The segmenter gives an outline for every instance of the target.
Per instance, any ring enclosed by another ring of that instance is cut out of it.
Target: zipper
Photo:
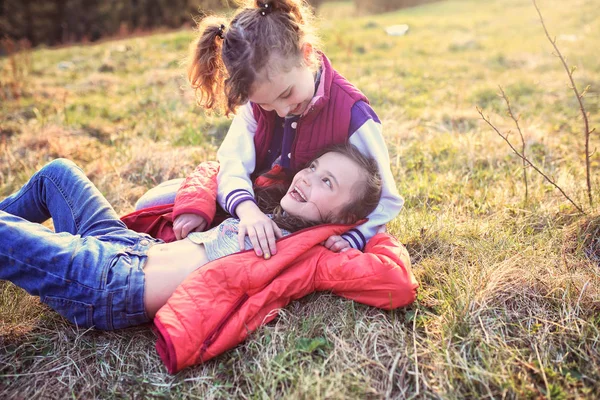
[[[244,293],[234,304],[228,311],[225,315],[213,330],[209,334],[202,344],[198,358],[201,360],[208,347],[212,345],[214,341],[223,329],[225,325],[233,314],[246,302],[249,297],[247,293]]]

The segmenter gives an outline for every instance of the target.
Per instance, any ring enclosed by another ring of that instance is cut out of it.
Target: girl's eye
[[[291,89],[288,93],[281,97],[283,99],[289,98],[291,96],[292,92],[292,91]]]
[[[315,164],[311,164],[309,167],[309,168],[311,171],[315,171],[316,167]]]
[[[328,178],[324,178],[322,179],[325,184],[331,188],[332,187],[332,183],[330,179]]]

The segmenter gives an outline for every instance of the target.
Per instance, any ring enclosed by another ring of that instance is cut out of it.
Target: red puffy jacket
[[[159,311],[153,321],[158,335],[157,350],[171,374],[186,367],[209,360],[243,341],[249,333],[276,317],[278,310],[293,301],[315,291],[329,291],[361,303],[385,309],[393,309],[411,304],[415,299],[418,285],[411,271],[409,257],[405,248],[389,234],[378,234],[368,242],[363,252],[353,249],[340,253],[331,252],[320,244],[330,236],[348,231],[349,226],[328,224],[299,231],[279,240],[277,255],[268,260],[257,257],[252,250],[237,253],[212,261],[189,275]],[[183,212],[195,212],[205,215],[210,223],[215,213],[215,195],[217,166],[213,163],[204,163],[183,184],[177,195],[175,206],[171,206],[175,217]],[[122,218],[130,228],[140,231],[161,226],[163,236],[168,233],[171,216],[158,215],[155,208],[133,213]],[[154,214],[154,221],[162,219],[161,224],[152,223],[147,214]]]

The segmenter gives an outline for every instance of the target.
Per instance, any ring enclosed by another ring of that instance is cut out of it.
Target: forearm
[[[219,170],[219,164],[213,161],[211,162],[204,162],[197,167],[194,172],[187,177],[179,189],[175,201],[173,212],[173,217],[176,218],[183,214],[194,214],[202,216],[209,225],[216,211],[216,204],[215,204],[217,188],[216,176]]]
[[[246,200],[240,203],[235,210],[236,215],[240,219],[242,219],[258,212],[262,213],[258,206],[253,199],[251,200]]]

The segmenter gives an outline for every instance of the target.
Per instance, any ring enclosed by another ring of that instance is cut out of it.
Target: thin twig
[[[389,374],[388,385],[388,389],[387,389],[385,398],[390,400],[393,387],[393,382],[394,384],[393,377],[396,369],[400,358],[402,353],[398,352],[394,360],[391,368]]]
[[[577,315],[579,315],[579,311],[581,310],[580,305],[581,300],[586,289],[587,288],[590,281],[589,279],[584,285],[578,298],[576,306],[577,311]]]
[[[546,394],[548,399],[551,400],[551,394],[549,385],[541,358],[538,351],[537,344],[534,344],[534,347],[542,376],[546,387]]]
[[[512,110],[509,99],[500,85],[499,87],[503,98],[507,106],[507,110],[510,117],[511,117],[515,124],[520,136],[522,145],[522,153],[525,158],[526,156],[526,143],[521,129],[519,123],[519,118],[515,117]],[[528,188],[527,169],[527,165],[524,159],[522,160],[523,166],[523,178],[525,186],[525,203],[529,202],[528,201]]]
[[[560,59],[566,71],[571,83],[571,87],[574,92],[578,102],[580,110],[584,120],[585,148],[586,174],[586,178],[588,197],[590,205],[591,207],[593,204],[590,170],[590,162],[589,139],[592,132],[590,132],[587,114],[584,106],[582,100],[583,95],[587,92],[587,87],[581,95],[580,95],[575,84],[573,77],[573,73],[574,69],[570,69],[556,44],[556,39],[551,38],[543,19],[541,12],[536,3],[536,0],[532,0],[540,19],[543,28],[547,38],[555,49],[557,57]]]
[[[414,354],[415,362],[416,390],[415,395],[419,396],[419,385],[420,387],[419,378],[418,355],[417,352],[416,331],[416,323],[418,311],[418,309],[416,309],[413,321],[413,338]]]
[[[583,214],[586,214],[584,210],[571,199],[559,186],[542,171],[537,167],[516,149],[508,139],[505,135],[504,135],[483,115],[482,111],[479,107],[475,107],[482,118],[499,136],[503,138],[516,155],[518,156],[533,168],[537,172],[541,175],[552,185],[561,192],[562,195],[579,211]]]

